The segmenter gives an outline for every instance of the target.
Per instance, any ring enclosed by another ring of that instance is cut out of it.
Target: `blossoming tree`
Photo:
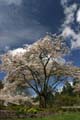
[[[61,36],[53,36],[47,35],[47,36],[31,45],[27,46],[22,50],[24,52],[20,52],[16,51],[14,55],[14,51],[9,51],[1,57],[2,59],[2,63],[0,67],[1,69],[1,71],[5,71],[7,74],[4,80],[5,86],[3,90],[4,92],[8,91],[11,95],[12,94],[19,88],[30,88],[34,90],[35,92],[39,97],[39,99],[40,107],[45,108],[47,104],[47,97],[51,92],[55,92],[57,86],[62,83],[65,82],[66,79],[71,76],[71,77],[76,76],[75,71],[77,72],[78,69],[72,65],[66,62],[63,58],[66,54],[70,51],[66,43]]]

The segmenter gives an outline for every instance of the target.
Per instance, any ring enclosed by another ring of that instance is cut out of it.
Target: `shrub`
[[[29,108],[27,112],[30,113],[37,113],[39,110],[35,108],[30,108],[30,110]]]

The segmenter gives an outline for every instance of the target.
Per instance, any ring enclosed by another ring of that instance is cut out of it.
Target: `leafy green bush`
[[[26,111],[29,113],[37,113],[39,110],[35,108],[31,108]]]
[[[74,96],[62,95],[60,95],[55,98],[55,103],[53,104],[60,106],[72,106],[76,104],[77,102],[77,98]]]

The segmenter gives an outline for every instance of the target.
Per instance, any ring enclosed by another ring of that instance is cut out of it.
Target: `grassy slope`
[[[80,120],[80,113],[74,112],[76,113],[68,113],[57,115],[52,116],[45,118],[36,118],[32,119],[34,118],[30,119],[20,119],[23,120]],[[18,118],[18,120],[19,120],[19,119]]]

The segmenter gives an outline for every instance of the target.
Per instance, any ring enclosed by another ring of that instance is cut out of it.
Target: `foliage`
[[[76,97],[74,97],[66,95],[61,95],[57,97],[55,101],[55,105],[56,104],[60,106],[72,106],[76,104],[77,102],[77,101]]]
[[[68,82],[66,82],[62,90],[61,94],[62,94],[66,95],[64,94],[71,96],[75,95],[74,94],[73,89],[74,91],[73,85],[72,85]]]
[[[37,113],[38,111],[38,109],[34,108],[30,108],[30,110],[29,108],[27,112],[30,113]]]
[[[3,89],[4,86],[1,80],[0,82],[0,90]]]

